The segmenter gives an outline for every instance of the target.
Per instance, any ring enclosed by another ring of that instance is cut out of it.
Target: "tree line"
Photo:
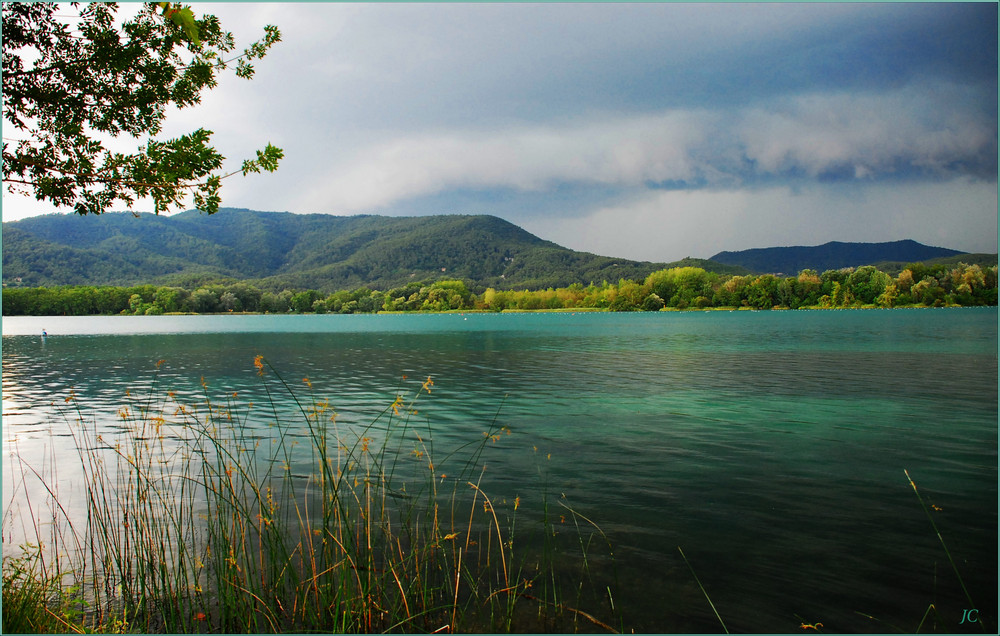
[[[192,290],[179,287],[147,285],[127,287],[101,286],[71,286],[26,288],[6,287],[2,293],[3,315],[158,315],[172,313],[372,313],[382,311],[418,311],[595,309],[613,311],[655,311],[663,309],[751,308],[768,309],[934,306],[997,306],[997,266],[910,264],[896,278],[872,266],[824,271],[804,270],[796,276],[752,275],[723,275],[695,267],[677,267],[653,272],[642,281],[620,279],[617,283],[583,284],[540,290],[471,290],[463,280],[421,281],[383,291],[363,287],[326,294],[313,290],[264,291],[246,282],[206,284]]]

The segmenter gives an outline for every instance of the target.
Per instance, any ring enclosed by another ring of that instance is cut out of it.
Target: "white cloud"
[[[675,111],[656,116],[629,118],[561,127],[524,127],[495,132],[459,131],[403,137],[368,148],[351,157],[348,164],[336,167],[320,187],[304,196],[299,207],[316,211],[346,212],[386,206],[405,198],[431,194],[451,188],[510,188],[534,192],[566,182],[581,182],[628,186],[649,180],[690,179],[698,173],[697,163],[692,157],[692,150],[705,142],[710,120],[704,113]]]
[[[754,107],[742,111],[670,110],[658,114],[583,120],[560,126],[513,126],[499,130],[445,130],[416,134],[404,134],[362,148],[337,163],[294,203],[294,209],[343,213],[378,210],[409,198],[432,195],[455,188],[542,191],[569,183],[634,188],[653,182],[686,182],[688,186],[730,187],[750,180],[795,178],[807,182],[832,175],[841,180],[875,181],[887,177],[912,176],[953,178],[991,164],[996,151],[995,128],[987,118],[957,107],[944,107],[935,96],[911,87],[880,95],[817,94],[776,101],[768,108]],[[961,89],[949,93],[960,99]]]
[[[950,98],[945,103],[929,91],[910,88],[879,94],[831,94],[800,96],[766,109],[754,108],[745,113],[736,128],[748,155],[762,172],[774,174],[800,170],[813,177],[848,166],[857,178],[867,178],[917,168],[933,174],[949,176],[956,162],[981,163],[987,154],[996,154],[995,123],[967,111],[961,105],[967,102],[967,92],[956,86],[946,91]]]

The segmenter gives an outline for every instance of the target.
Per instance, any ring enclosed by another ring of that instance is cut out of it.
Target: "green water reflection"
[[[915,311],[395,316],[249,316],[86,321],[52,318],[5,322],[3,345],[5,476],[11,451],[52,457],[53,440],[65,439],[58,407],[71,389],[101,426],[112,427],[126,392],[172,391],[180,402],[210,395],[236,394],[243,405],[267,399],[252,360],[261,354],[299,395],[327,398],[345,426],[363,426],[401,394],[414,395],[428,375],[434,379],[433,392],[420,398],[419,417],[439,448],[477,438],[494,418],[512,432],[490,446],[485,456],[491,493],[525,501],[525,528],[541,495],[563,498],[600,525],[614,544],[619,601],[630,628],[650,632],[718,631],[719,626],[676,549],[682,546],[731,631],[786,632],[819,620],[831,631],[891,631],[890,624],[913,630],[931,602],[957,625],[966,602],[926,517],[902,472],[906,468],[937,507],[937,521],[981,614],[991,616],[997,593],[997,317],[995,308]],[[287,400],[278,406],[293,419],[296,408]]]

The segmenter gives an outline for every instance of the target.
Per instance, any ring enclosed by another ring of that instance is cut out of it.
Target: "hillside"
[[[943,266],[948,269],[952,269],[962,264],[967,265],[977,265],[984,269],[998,264],[998,254],[966,253],[957,254],[959,255],[930,259],[921,262],[927,267]],[[872,264],[878,269],[885,272],[891,276],[896,277],[914,261],[882,261]]]
[[[536,289],[625,278],[638,279],[673,264],[638,262],[573,251],[537,237],[511,223],[492,216],[447,215],[411,217],[304,215],[231,209],[223,209],[211,217],[193,210],[169,217],[145,214],[115,213],[97,216],[47,215],[3,224],[3,283],[28,286],[170,284],[185,285],[217,279],[246,280],[266,290],[297,288],[329,292],[366,286],[383,290],[416,280],[457,278],[500,289]],[[741,269],[698,260],[699,266],[722,273],[740,273]]]
[[[710,260],[724,264],[740,266],[756,273],[767,273],[794,275],[805,269],[812,269],[818,272],[887,262],[910,263],[961,255],[959,251],[943,248],[927,246],[911,240],[903,240],[894,242],[872,243],[829,242],[819,246],[807,247],[803,246],[760,248],[737,251],[725,251],[712,256]]]

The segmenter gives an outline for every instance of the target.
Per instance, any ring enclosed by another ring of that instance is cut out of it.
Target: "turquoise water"
[[[627,628],[642,632],[720,631],[720,625],[677,550],[680,545],[730,631],[798,632],[800,623],[822,622],[827,632],[914,631],[931,602],[949,631],[975,631],[980,625],[958,624],[968,604],[939,541],[902,471],[907,469],[934,510],[934,517],[979,613],[995,626],[997,589],[997,313],[994,308],[875,311],[383,315],[6,318],[3,323],[4,503],[11,500],[9,452],[58,464],[67,444],[59,408],[70,391],[111,431],[127,390],[139,395],[153,385],[193,399],[202,394],[201,378],[218,395],[238,392],[242,401],[263,397],[252,359],[260,354],[300,392],[308,376],[314,395],[328,398],[345,426],[362,426],[391,404],[397,392],[414,395],[429,375],[434,387],[418,404],[439,448],[476,437],[494,417],[512,433],[487,449],[491,493],[536,504],[543,493],[564,498],[603,529],[614,546],[615,569],[599,565],[594,576],[618,577],[615,596]]]

